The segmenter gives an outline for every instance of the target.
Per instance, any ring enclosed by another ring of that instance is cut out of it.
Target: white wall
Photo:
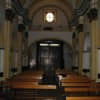
[[[71,46],[72,44],[72,32],[59,32],[55,31],[57,32],[45,31],[32,31],[34,32],[30,31],[29,34],[29,45],[37,41],[45,39],[54,39],[61,40],[65,42],[70,44]]]

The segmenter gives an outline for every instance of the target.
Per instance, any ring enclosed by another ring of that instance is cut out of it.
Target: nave
[[[100,0],[0,0],[0,100],[59,100],[100,100],[100,27]]]
[[[32,71],[26,71],[7,80],[3,82],[2,83],[2,91],[0,91],[0,92],[4,95],[0,96],[0,100],[100,100],[100,83],[96,83],[96,82],[89,79],[88,77],[77,74],[79,73],[71,72],[66,72],[62,70],[56,70],[56,76],[60,78],[59,79],[56,84],[55,84],[51,82],[50,84],[48,83],[42,83],[43,79],[43,75],[44,75],[43,71],[38,70]],[[47,79],[46,79],[47,81],[49,80]]]

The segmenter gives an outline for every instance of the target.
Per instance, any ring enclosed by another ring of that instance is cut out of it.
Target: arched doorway
[[[91,44],[90,37],[89,33],[86,33],[85,36],[84,41],[83,54],[83,64],[82,68],[83,74],[87,75],[88,76],[89,76],[90,68],[90,54]]]
[[[43,40],[39,40],[32,43],[29,48],[29,63],[30,65],[33,60],[33,65],[29,67],[33,69],[38,69],[41,64],[39,64],[40,61],[44,61],[43,60],[43,58],[47,58],[42,56],[48,56],[47,55],[49,54],[47,53],[50,53],[50,57],[54,57],[54,59],[58,60],[57,61],[53,60],[56,62],[56,67],[59,68],[63,69],[64,68],[66,70],[71,70],[72,66],[72,47],[67,43],[65,41],[53,39],[41,39]],[[57,56],[55,57],[53,56],[55,55],[57,54]],[[42,60],[41,59],[40,54],[42,57]],[[46,62],[48,62],[47,59]],[[48,51],[49,49],[49,52]],[[44,52],[41,52],[42,51]]]

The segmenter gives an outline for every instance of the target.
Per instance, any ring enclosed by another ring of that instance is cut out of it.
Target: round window
[[[46,21],[49,22],[49,23],[54,21],[54,14],[52,12],[48,12],[46,15]]]

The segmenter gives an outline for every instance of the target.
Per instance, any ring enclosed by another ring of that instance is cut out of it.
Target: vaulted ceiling
[[[42,8],[47,6],[51,7],[49,6],[54,6],[61,9],[65,14],[68,20],[70,21],[72,18],[73,3],[73,2],[77,1],[81,1],[79,0],[20,0],[20,1],[24,8],[27,8],[29,12],[29,16],[31,19],[33,15]]]

